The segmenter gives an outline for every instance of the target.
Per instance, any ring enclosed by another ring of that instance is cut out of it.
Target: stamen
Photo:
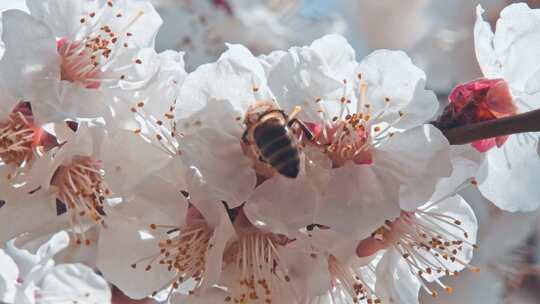
[[[11,166],[15,169],[8,174],[7,178],[12,179],[19,175],[22,169],[26,168],[35,157],[34,152],[38,152],[44,138],[45,133],[43,129],[34,125],[32,115],[30,111],[26,111],[26,103],[19,103],[5,121],[0,122],[0,163]]]
[[[345,295],[351,298],[353,303],[360,303],[361,301],[365,303],[381,303],[374,290],[374,286],[370,286],[367,282],[366,276],[375,276],[375,269],[370,265],[363,267],[352,267],[342,264],[335,256],[330,255],[328,259],[328,268],[335,285],[342,287],[330,291],[331,298],[335,299],[336,296],[342,300],[338,302],[334,300],[333,303],[345,303],[350,302],[349,299],[344,298]],[[345,291],[344,295],[341,291]]]
[[[145,132],[140,128],[133,130],[134,133],[140,136],[148,142],[152,143],[152,145],[166,154],[173,156],[180,154],[178,139],[183,136],[178,132],[174,114],[176,106],[176,101],[175,99],[169,108],[169,111],[163,114],[163,119],[159,119],[148,113],[144,109],[145,101],[140,101],[134,106],[130,108],[130,110],[138,121],[143,123],[146,128]],[[149,134],[154,137],[149,137]]]
[[[104,81],[118,81],[118,79],[104,79],[102,76],[104,71],[108,69],[114,61],[123,52],[125,48],[118,48],[118,39],[129,39],[133,34],[126,31],[131,27],[144,15],[144,11],[140,11],[121,29],[114,29],[114,26],[107,25],[103,19],[110,15],[103,13],[99,14],[99,17],[93,20],[97,13],[92,12],[87,16],[81,17],[80,21],[82,26],[77,36],[82,37],[74,41],[70,41],[66,38],[62,38],[57,41],[57,51],[61,58],[61,79],[66,81],[79,83],[90,89],[98,89]],[[114,15],[118,18],[123,16],[120,12]],[[121,75],[121,79],[125,79],[125,75]],[[127,47],[127,41],[123,44]],[[96,22],[87,22],[91,20]]]
[[[103,210],[103,203],[106,197],[110,195],[110,191],[103,181],[104,173],[101,167],[101,162],[90,157],[82,156],[74,156],[70,164],[60,166],[55,173],[51,181],[51,184],[57,193],[57,199],[67,207],[67,210],[70,214],[70,221],[73,233],[77,234],[76,241],[79,244],[84,243],[89,246],[90,240],[86,239],[83,231],[84,221],[89,220],[92,222],[103,225],[105,214]]]
[[[225,302],[240,303],[274,303],[274,297],[286,294],[295,294],[294,289],[291,284],[287,269],[283,266],[279,252],[277,248],[284,245],[281,237],[270,233],[254,232],[244,236],[238,241],[231,246],[225,256],[225,261],[233,265],[235,269],[235,281],[229,286],[231,295],[225,298]]]
[[[453,290],[438,280],[437,276],[431,277],[436,274],[455,275],[462,268],[466,268],[474,272],[478,272],[479,268],[470,265],[459,256],[465,246],[475,250],[476,246],[469,240],[469,234],[462,226],[462,222],[448,215],[430,212],[428,208],[423,207],[413,212],[403,212],[399,218],[390,224],[391,230],[383,228],[378,233],[383,236],[383,241],[389,242],[394,249],[399,252],[409,266],[411,273],[421,281],[429,281],[425,276],[430,276],[437,284],[449,292]],[[436,292],[428,288],[424,287],[431,295],[436,296]],[[460,231],[463,235],[457,235],[449,229]]]
[[[176,273],[175,278],[170,283],[174,289],[178,288],[180,285],[190,279],[194,280],[196,284],[195,288],[199,287],[204,279],[206,260],[206,253],[210,245],[210,241],[214,233],[213,229],[203,223],[196,224],[182,227],[167,225],[161,225],[151,224],[150,227],[153,230],[161,228],[167,229],[171,237],[160,241],[157,253],[134,262],[131,266],[136,269],[140,263],[144,263],[144,267],[145,271],[150,271],[155,264],[162,265],[162,267],[167,267],[168,271],[172,271]]]

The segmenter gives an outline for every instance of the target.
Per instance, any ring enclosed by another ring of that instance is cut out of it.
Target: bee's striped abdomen
[[[299,158],[298,151],[293,142],[285,123],[281,120],[276,118],[272,119],[269,119],[254,129],[253,137],[263,159],[284,176],[293,178],[298,175],[300,163]]]

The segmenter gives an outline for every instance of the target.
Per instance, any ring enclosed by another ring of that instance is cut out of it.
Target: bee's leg
[[[290,121],[295,119],[295,116],[299,114],[301,112],[302,108],[299,106],[295,106],[295,107],[291,113],[291,114],[288,115],[289,123],[290,124]],[[290,125],[288,126],[290,127]]]
[[[249,140],[247,139],[248,133],[248,129],[246,129],[243,133],[242,137],[241,137],[243,144],[244,142],[247,146],[249,144]]]
[[[294,118],[290,120],[289,121],[287,125],[288,127],[292,127],[292,125],[297,124],[302,130],[308,140],[311,141],[314,139],[314,136],[310,129],[301,121],[295,118]]]

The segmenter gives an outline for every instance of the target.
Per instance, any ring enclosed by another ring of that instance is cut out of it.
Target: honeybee
[[[312,140],[313,136],[310,130],[306,127],[304,123],[294,117],[301,111],[300,107],[296,107],[290,116],[276,106],[273,102],[260,102],[248,110],[244,119],[244,124],[246,129],[242,137],[244,144],[251,147],[259,161],[266,164],[282,175],[289,178],[296,178],[300,170],[300,143],[297,135],[292,128],[295,124],[300,128],[308,140]]]

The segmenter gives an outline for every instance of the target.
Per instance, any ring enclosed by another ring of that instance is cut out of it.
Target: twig
[[[520,133],[531,132],[540,132],[540,109],[539,109],[513,116],[477,123],[448,129],[442,131],[449,141],[451,145],[458,145],[470,143],[478,140],[501,136]]]

